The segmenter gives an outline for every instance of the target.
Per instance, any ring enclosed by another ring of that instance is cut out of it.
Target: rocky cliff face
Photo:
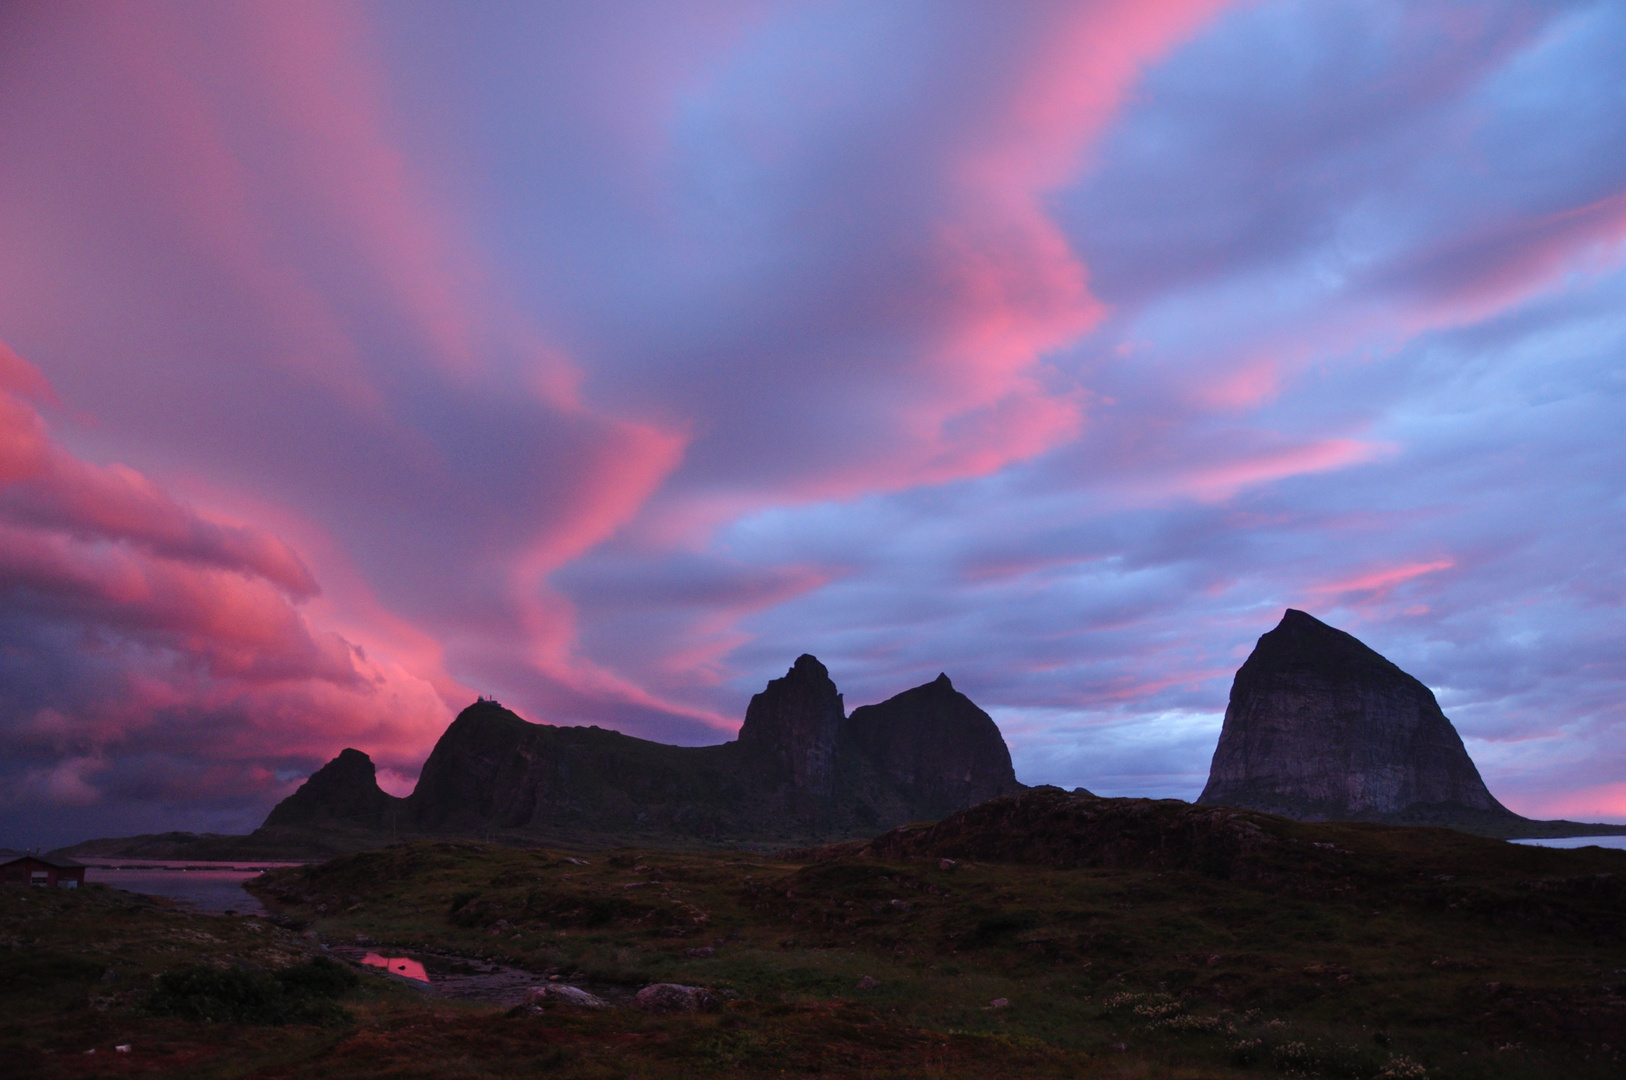
[[[992,720],[943,677],[846,717],[841,695],[818,659],[805,655],[752,699],[738,741],[711,747],[674,747],[599,729],[531,724],[491,700],[466,708],[437,742],[410,797],[397,801],[377,790],[366,756],[348,750],[275,810],[266,824],[349,822],[377,826],[385,806],[399,802],[399,828],[428,834],[555,830],[603,834],[646,834],[770,840],[863,833],[942,816],[993,796],[1020,792],[1005,744]],[[388,803],[357,794],[367,784]],[[363,786],[357,760],[366,764]]]
[[[380,789],[376,782],[376,769],[368,755],[358,750],[347,748],[310,777],[302,786],[273,809],[264,824],[270,827],[348,824],[379,827],[386,826],[388,812],[401,802]]]
[[[1208,783],[1197,802],[1262,810],[1305,820],[1353,819],[1406,823],[1486,825],[1500,819],[1517,819],[1491,796],[1457,734],[1427,687],[1352,636],[1291,608],[1276,628],[1262,636],[1235,678]]]

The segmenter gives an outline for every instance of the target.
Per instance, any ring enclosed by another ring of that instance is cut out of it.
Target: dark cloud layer
[[[180,4],[95,12],[35,3],[0,8],[0,144],[30,148],[0,162],[0,764],[2,845],[162,827],[245,828],[315,765],[346,744],[369,750],[403,791],[451,713],[482,691],[541,721],[596,723],[685,744],[728,738],[750,694],[804,650],[818,653],[855,706],[947,672],[1002,723],[1024,780],[1190,797],[1200,790],[1232,672],[1288,604],[1348,628],[1434,687],[1499,797],[1527,813],[1626,819],[1620,624],[1626,271],[1626,17],[1612,3],[1120,3],[1010,6],[703,4],[604,7]]]

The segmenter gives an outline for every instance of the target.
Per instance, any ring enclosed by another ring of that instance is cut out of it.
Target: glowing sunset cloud
[[[1022,780],[1192,797],[1201,788],[1232,670],[1290,603],[1349,630],[1437,689],[1498,797],[1530,812],[1619,818],[1626,753],[1619,551],[1626,501],[1619,358],[1626,343],[1626,115],[1619,108],[1626,12],[1605,1],[1322,5],[1175,0],[1005,5],[711,3],[608,6],[174,3],[102,10],[24,1],[0,9],[0,294],[0,844],[47,844],[136,829],[243,829],[341,746],[364,748],[402,792],[452,714],[482,692],[541,722],[589,723],[691,745],[729,738],[751,693],[804,650],[817,653],[855,706],[948,671],[1009,733]]]
[[[352,641],[313,626],[301,609],[317,592],[302,558],[278,538],[252,527],[222,523],[190,509],[130,467],[87,465],[57,445],[35,407],[17,394],[0,393],[0,439],[5,487],[0,495],[0,587],[7,597],[7,665],[21,677],[8,683],[7,745],[27,764],[16,777],[16,803],[94,810],[132,786],[154,799],[238,801],[283,788],[274,763],[324,751],[334,737],[370,745],[388,766],[401,744],[421,743],[446,722],[446,707],[423,676],[371,658]],[[54,397],[39,373],[7,349],[0,356],[5,386],[45,401]],[[32,673],[55,675],[55,685],[29,684]],[[59,651],[63,635],[71,636],[72,649]]]
[[[1334,582],[1315,586],[1309,591],[1318,596],[1336,597],[1352,593],[1369,593],[1386,594],[1399,585],[1424,575],[1451,568],[1456,564],[1453,559],[1441,559],[1428,562],[1410,563],[1400,566],[1366,572]]]

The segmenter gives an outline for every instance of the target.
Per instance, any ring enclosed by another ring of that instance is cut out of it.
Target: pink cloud
[[[357,408],[377,407],[355,340],[334,300],[296,261],[282,232],[264,211],[268,194],[253,155],[257,144],[233,126],[243,119],[205,92],[210,77],[261,82],[262,66],[242,55],[223,9],[175,8],[110,11],[91,21],[55,11],[40,50],[11,58],[42,92],[7,118],[10,137],[49,143],[53,153],[7,163],[4,172],[19,209],[45,234],[0,262],[0,276],[29,265],[35,276],[28,303],[58,326],[72,327],[83,311],[62,309],[68,297],[94,297],[129,330],[162,293],[161,307],[173,313],[187,294],[210,288],[230,299],[240,334],[258,337],[250,354],[271,353],[278,368],[297,376],[306,389],[337,395]],[[199,373],[198,358],[182,348],[163,360]],[[120,289],[100,296],[95,287],[110,277],[127,279]],[[139,342],[121,342],[121,350],[140,356]],[[37,295],[46,282],[57,286],[50,295]],[[98,182],[112,171],[119,183]]]
[[[277,538],[251,528],[209,520],[177,502],[142,475],[122,465],[91,466],[75,458],[50,441],[43,417],[19,395],[0,392],[0,519],[15,525],[61,532],[85,542],[107,539],[139,544],[162,556],[203,563],[263,578],[294,597],[305,598],[317,592],[315,582],[296,554]],[[48,399],[53,396],[41,373],[1,344],[0,355],[8,387]]]
[[[204,753],[261,788],[275,782],[250,762],[286,754],[326,755],[338,739],[391,753],[409,733],[412,759],[445,722],[448,708],[428,682],[384,657],[371,657],[338,634],[314,626],[299,606],[317,590],[300,557],[282,540],[252,527],[223,525],[185,506],[140,473],[121,465],[91,466],[54,443],[40,414],[14,393],[0,392],[0,446],[7,448],[0,480],[0,582],[13,667],[0,726],[20,760],[46,755],[21,781],[23,795],[66,807],[94,805],[115,756],[157,750],[170,754]],[[9,385],[49,397],[45,385],[11,356]],[[39,655],[40,643],[64,638],[73,643],[66,656]],[[58,686],[63,662],[82,672]]]
[[[1224,501],[1243,488],[1303,475],[1339,470],[1374,460],[1389,450],[1386,445],[1345,438],[1334,438],[1243,455],[1208,467],[1199,466],[1180,475],[1176,481],[1176,490],[1204,501]]]
[[[233,83],[248,77],[258,83],[271,128],[290,133],[300,167],[283,174],[295,183],[306,204],[365,253],[367,265],[389,291],[389,308],[409,315],[432,348],[432,355],[454,375],[470,376],[483,364],[480,324],[483,313],[472,309],[470,294],[487,286],[479,259],[457,241],[461,233],[424,194],[400,146],[386,136],[392,124],[385,103],[385,76],[369,60],[369,28],[356,10],[328,4],[306,4],[293,7],[232,9],[229,34],[241,43],[238,58],[250,66],[232,70]]]
[[[58,404],[54,391],[38,368],[19,356],[3,342],[0,342],[0,389],[46,404]],[[18,432],[25,440],[29,437],[26,431]],[[5,450],[0,453],[10,453],[15,451]]]
[[[1034,48],[1009,84],[999,87],[972,128],[974,134],[946,167],[956,186],[938,234],[942,309],[948,331],[921,361],[933,391],[904,411],[907,426],[927,449],[916,465],[891,483],[906,485],[985,475],[1042,452],[1075,435],[1084,417],[1078,398],[1045,391],[1034,370],[1042,357],[1098,326],[1105,309],[1089,292],[1087,270],[1043,202],[1044,195],[1075,178],[1087,147],[1113,116],[1143,67],[1198,30],[1226,4],[1221,0],[1170,0],[1160,3],[1118,3],[1069,8],[1034,25]]]
[[[1390,354],[1424,333],[1478,323],[1517,308],[1575,278],[1603,274],[1626,261],[1626,192],[1556,211],[1519,215],[1405,248],[1367,268],[1348,272],[1335,290],[1312,289],[1301,301],[1302,310],[1268,311],[1268,328],[1228,329],[1228,334],[1253,339],[1238,348],[1202,346],[1203,356],[1191,367],[1200,373],[1191,396],[1205,408],[1227,411],[1254,409],[1269,402],[1313,363],[1356,354]]]
[[[0,516],[13,524],[58,531],[88,542],[104,538],[141,544],[154,553],[259,576],[294,597],[308,597],[316,592],[316,582],[294,552],[277,538],[248,527],[206,519],[173,500],[138,472],[118,464],[98,467],[77,460],[49,442],[41,417],[17,397],[0,397]]]
[[[184,349],[176,361],[192,370],[150,400],[155,410],[186,412],[190,400],[212,413],[247,407],[262,443],[257,459],[221,463],[197,483],[233,495],[247,472],[277,493],[265,502],[336,505],[343,515],[375,500],[404,537],[424,536],[428,553],[401,542],[394,578],[371,565],[366,587],[350,587],[344,605],[319,605],[360,640],[431,639],[411,667],[450,694],[461,687],[445,670],[516,652],[539,674],[582,692],[662,705],[574,653],[573,611],[548,593],[547,575],[623,526],[681,459],[687,436],[681,427],[597,413],[582,393],[583,375],[561,350],[547,346],[494,289],[464,239],[467,228],[425,193],[435,173],[403,151],[368,28],[358,13],[324,4],[284,8],[127,12],[105,21],[62,21],[71,58],[96,57],[96,72],[32,103],[33,122],[63,132],[56,142],[78,156],[76,175],[94,175],[110,146],[132,180],[117,192],[110,236],[138,221],[158,221],[179,265],[210,267],[232,313],[210,329],[240,360]],[[314,594],[314,579],[286,545],[264,532],[170,512],[155,483],[124,466],[93,467],[60,454],[32,463],[22,459],[16,446],[16,469],[34,468],[39,482],[10,484],[11,518],[97,530],[128,544],[145,535],[154,552],[200,554],[281,583],[296,599]],[[515,476],[483,476],[491,462],[460,460],[463,438],[424,432],[423,413],[462,409],[466,426],[513,427],[528,446]],[[468,518],[452,559],[490,592],[466,597],[460,612],[413,595],[425,577],[445,574],[447,509]],[[315,470],[278,465],[308,451],[283,433],[306,424],[328,445],[348,425],[367,434],[360,442],[371,476],[353,477],[352,461],[320,460]],[[160,291],[142,306],[174,312],[186,289],[160,248],[141,284]],[[378,322],[404,334],[429,371],[379,364]],[[64,221],[88,211],[35,171],[21,185]],[[332,541],[336,532],[317,509],[308,531]],[[121,424],[141,416],[140,401],[111,406]],[[407,596],[419,602],[407,619],[389,607]],[[62,291],[96,296],[103,289],[61,281]]]
[[[1197,387],[1196,398],[1210,408],[1227,411],[1246,410],[1262,404],[1276,396],[1286,375],[1283,365],[1274,357],[1262,357],[1222,370],[1209,380]]]
[[[1224,5],[1214,0],[1025,8],[1008,20],[967,12],[945,23],[944,71],[911,92],[930,96],[929,117],[894,131],[888,113],[854,115],[868,138],[898,145],[868,148],[855,168],[873,181],[830,219],[797,223],[832,233],[818,281],[792,283],[814,293],[788,317],[780,339],[750,347],[809,374],[798,395],[843,432],[741,428],[712,402],[749,413],[756,401],[733,401],[737,386],[720,385],[695,422],[704,477],[679,476],[680,498],[659,501],[663,521],[648,526],[663,535],[681,534],[766,505],[856,497],[988,475],[1074,439],[1084,423],[1087,396],[1047,367],[1047,359],[1098,327],[1106,309],[1090,292],[1089,273],[1046,201],[1085,165],[1089,147],[1113,117],[1145,67],[1203,26]],[[807,96],[852,92],[821,83],[798,90],[783,114],[730,101],[715,106],[731,137],[757,129],[786,149],[774,156],[790,183],[817,182],[825,161],[798,157],[798,123],[817,129],[828,117],[804,110]],[[713,438],[754,445],[754,452],[723,461],[705,453]],[[851,369],[844,386],[826,386],[830,373]],[[962,78],[945,74],[961,61],[970,65]],[[832,184],[858,185],[846,174]]]
[[[1051,188],[1074,179],[1090,141],[1115,114],[1144,68],[1198,31],[1233,0],[1121,0],[1115,3],[1056,6],[1052,17],[1036,24],[1031,52],[990,118],[982,153],[966,158],[963,167],[970,175],[983,174],[992,187],[1014,190]]]
[[[721,685],[730,674],[726,659],[732,651],[752,640],[752,636],[740,628],[740,623],[749,617],[813,592],[830,583],[834,576],[831,572],[816,567],[780,567],[772,584],[743,596],[715,602],[688,626],[679,647],[664,654],[656,662],[657,671],[670,678],[688,683],[697,681],[704,685]],[[737,728],[738,719],[728,717],[722,724],[727,731]]]
[[[1607,821],[1626,822],[1626,781],[1586,785],[1567,790],[1510,792],[1503,802],[1522,815],[1543,819],[1562,819],[1582,821]]]
[[[1198,686],[1204,683],[1231,674],[1230,669],[1210,669],[1202,670],[1182,669],[1171,673],[1154,676],[1123,675],[1092,684],[1083,703],[1092,708],[1107,704],[1121,704],[1141,702],[1151,699],[1173,688]],[[1150,667],[1154,657],[1141,657],[1141,665]]]
[[[1626,256],[1626,192],[1619,192],[1594,201],[1545,213],[1511,217],[1447,239],[1410,254],[1380,274],[1372,283],[1376,289],[1398,292],[1411,309],[1409,320],[1415,330],[1477,322],[1549,289],[1571,274],[1597,274],[1619,265]]]
[[[1454,558],[1445,558],[1426,562],[1411,562],[1396,566],[1366,572],[1336,581],[1312,586],[1309,591],[1313,594],[1324,597],[1338,597],[1354,593],[1368,593],[1375,594],[1373,598],[1381,598],[1391,592],[1395,587],[1425,575],[1452,568],[1456,565]]]

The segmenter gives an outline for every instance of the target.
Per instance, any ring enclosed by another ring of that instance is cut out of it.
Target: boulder
[[[720,1006],[720,999],[712,992],[704,988],[666,983],[648,985],[639,991],[634,999],[638,1007],[650,1013],[675,1013],[711,1011]]]
[[[549,983],[544,985],[528,988],[526,992],[526,1004],[535,1006],[556,1005],[566,1005],[580,1008],[599,1009],[611,1007],[608,1002],[587,991],[574,986],[558,983]]]

